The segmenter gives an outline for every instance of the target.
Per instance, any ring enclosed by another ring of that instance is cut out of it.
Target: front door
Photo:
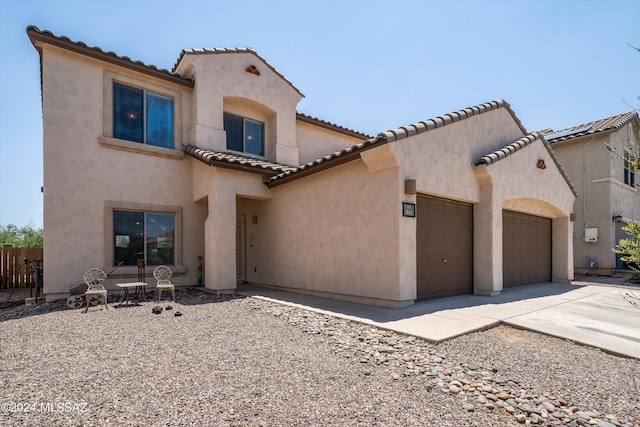
[[[237,282],[242,283],[246,281],[246,266],[245,268],[246,260],[246,241],[245,237],[246,231],[246,220],[244,215],[237,215],[236,232],[236,268]]]

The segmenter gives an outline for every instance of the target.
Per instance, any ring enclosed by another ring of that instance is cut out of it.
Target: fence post
[[[36,259],[43,259],[43,248],[15,248],[9,243],[4,243],[0,249],[0,289],[6,289],[14,287],[23,288],[28,288],[34,283],[34,279],[31,274],[31,268],[24,265],[23,258]]]
[[[9,243],[2,244],[2,249],[0,255],[0,288],[4,289],[9,287],[9,277],[11,277],[9,273],[9,261],[11,257],[10,254],[12,251],[13,246]]]

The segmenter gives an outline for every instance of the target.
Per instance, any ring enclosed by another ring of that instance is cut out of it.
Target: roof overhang
[[[183,86],[194,88],[194,81],[154,66],[145,64],[140,61],[134,61],[127,57],[123,57],[119,56],[113,52],[106,52],[97,47],[90,47],[82,42],[75,42],[66,37],[55,36],[54,34],[48,31],[44,31],[32,25],[26,28],[27,34],[34,46],[42,56],[41,44],[46,44],[88,57],[115,65],[151,76]]]

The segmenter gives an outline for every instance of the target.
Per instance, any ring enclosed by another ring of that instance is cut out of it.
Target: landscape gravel
[[[117,296],[111,296],[109,306],[91,307],[88,313],[66,308],[64,300],[28,307],[0,310],[0,425],[159,426],[512,426],[524,425],[640,426],[640,360],[618,357],[568,341],[501,326],[434,345],[417,338],[261,299],[214,295],[197,290],[177,290],[175,303],[164,301],[160,314],[153,314],[154,302],[117,308]]]

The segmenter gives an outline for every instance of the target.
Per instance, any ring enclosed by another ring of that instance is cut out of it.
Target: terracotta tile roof
[[[285,77],[255,51],[251,47],[245,48],[213,48],[191,49],[186,49],[182,50],[177,60],[172,69],[172,72],[175,72],[178,66],[184,57],[185,55],[196,54],[222,54],[245,53],[249,53],[254,55],[291,86],[300,96],[304,97],[304,94],[297,88]]]
[[[363,139],[368,139],[372,137],[372,136],[355,130],[338,125],[334,123],[323,120],[300,112],[296,112],[297,120],[308,123],[325,128],[331,130],[339,132],[344,134],[350,136]]]
[[[552,158],[574,195],[577,197],[577,191],[566,172],[560,163],[557,157],[551,148],[549,143],[544,139],[542,134],[538,132],[533,132],[514,142],[500,149],[481,157],[474,165],[477,166],[492,165],[538,140],[542,142]]]
[[[194,145],[188,144],[183,144],[183,149],[188,155],[209,165],[220,167],[270,175],[274,175],[283,172],[294,169],[293,167],[235,153],[223,152],[200,148]]]
[[[431,119],[381,133],[360,143],[313,161],[271,177],[265,183],[270,187],[274,187],[298,178],[318,172],[328,168],[359,158],[360,152],[391,142],[396,141],[454,123],[476,115],[503,108],[508,110],[523,132],[527,133],[519,120],[506,101],[499,99]]]
[[[558,143],[604,132],[611,132],[619,129],[634,119],[638,119],[638,111],[629,111],[624,113],[574,126],[559,130],[545,129],[539,132],[544,136],[546,140],[552,144]]]
[[[104,61],[167,80],[189,87],[194,87],[194,81],[164,69],[160,69],[153,65],[149,65],[139,61],[133,60],[126,56],[120,56],[111,51],[104,52],[101,48],[94,46],[89,46],[85,43],[81,41],[73,41],[64,36],[56,36],[52,32],[45,30],[41,30],[35,26],[31,25],[26,28],[27,34],[35,47],[37,41],[46,43],[96,59]]]

